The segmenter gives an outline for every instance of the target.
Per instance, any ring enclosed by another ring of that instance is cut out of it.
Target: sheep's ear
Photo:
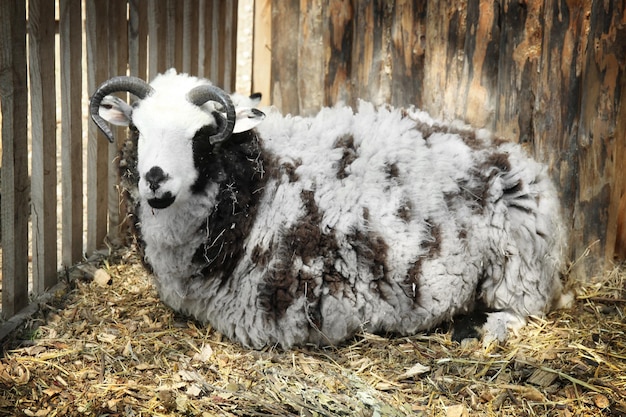
[[[236,119],[234,128],[233,133],[239,133],[250,130],[257,126],[265,118],[265,114],[261,111],[255,108],[236,108]]]
[[[260,103],[262,99],[262,93],[260,92],[255,92],[250,95],[249,98],[251,105],[251,107],[257,107]]]
[[[131,123],[132,107],[120,98],[112,95],[107,95],[102,100],[98,110],[99,115],[105,120],[110,123],[119,126],[127,126]]]

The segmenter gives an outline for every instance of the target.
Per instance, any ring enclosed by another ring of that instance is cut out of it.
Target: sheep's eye
[[[131,123],[129,126],[130,131],[133,133],[138,133],[139,131],[135,125]]]

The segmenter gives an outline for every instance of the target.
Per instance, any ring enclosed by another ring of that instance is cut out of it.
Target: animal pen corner
[[[0,280],[2,296],[2,314],[6,319],[14,316],[29,304],[29,294],[39,296],[59,283],[59,266],[69,268],[108,244],[123,242],[126,236],[123,203],[118,196],[117,149],[99,138],[95,127],[87,122],[87,99],[100,83],[112,76],[127,74],[149,79],[171,67],[208,78],[228,90],[235,90],[238,17],[243,14],[251,14],[252,0],[225,2],[205,0],[163,1],[115,0],[111,1],[77,0],[11,0],[0,3],[0,79],[2,127],[2,274]],[[239,36],[251,36],[250,28],[243,28]],[[124,130],[117,130],[117,136],[125,135]]]
[[[118,197],[114,147],[110,147],[84,119],[87,107],[83,96],[112,75],[128,74],[148,79],[169,67],[208,78],[228,90],[235,90],[238,65],[237,39],[249,35],[251,67],[244,90],[263,91],[265,99],[286,113],[309,114],[340,101],[355,105],[358,98],[400,106],[415,104],[438,118],[457,118],[523,144],[535,156],[546,163],[559,189],[570,240],[571,275],[582,281],[600,273],[626,245],[618,229],[625,211],[619,208],[626,186],[622,173],[626,160],[626,106],[622,97],[626,87],[626,1],[563,3],[548,0],[435,2],[423,0],[375,1],[309,0],[294,2],[264,0],[231,2],[204,0],[116,0],[107,2],[92,0],[8,0],[0,2],[0,88],[2,99],[2,314],[10,318],[29,304],[29,258],[32,254],[32,293],[40,294],[57,284],[59,257],[64,267],[74,265],[108,241],[123,240],[124,210]],[[238,25],[238,15],[253,13],[250,26]]]

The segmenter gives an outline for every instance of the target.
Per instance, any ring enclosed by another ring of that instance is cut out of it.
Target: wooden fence
[[[28,306],[30,292],[37,295],[57,285],[59,262],[57,253],[60,245],[61,263],[67,266],[74,265],[102,246],[106,240],[116,241],[122,220],[114,160],[117,150],[103,139],[93,124],[86,122],[87,106],[86,95],[111,76],[126,74],[148,79],[170,67],[196,75],[208,77],[216,84],[232,91],[235,86],[235,59],[238,1],[177,0],[1,0],[0,5],[0,84],[2,119],[2,186],[1,190],[2,220],[2,315],[7,319]],[[29,271],[29,251],[32,258],[32,277]],[[86,182],[86,205],[83,201],[83,187]],[[60,213],[56,206],[60,199],[62,203]],[[57,183],[61,183],[61,193],[57,193]],[[57,163],[62,167],[57,177]],[[86,90],[82,87],[86,76]]]
[[[340,100],[354,105],[357,98],[401,106],[415,104],[442,119],[458,118],[523,144],[537,158],[547,163],[560,191],[565,220],[571,235],[569,257],[575,262],[571,274],[580,279],[589,279],[612,264],[616,246],[626,248],[626,215],[619,208],[620,198],[626,206],[626,181],[622,181],[626,157],[626,0],[599,1],[516,0],[473,0],[446,2],[419,0],[303,0],[297,1],[255,0],[252,87],[285,113],[308,114]],[[2,181],[3,315],[10,316],[27,304],[28,210],[32,206],[33,293],[39,293],[56,282],[56,233],[55,104],[51,97],[61,96],[62,262],[69,266],[114,236],[120,221],[115,172],[111,163],[115,149],[99,138],[93,123],[88,126],[87,178],[82,178],[82,118],[87,109],[81,101],[81,78],[86,70],[88,92],[109,76],[127,72],[147,79],[170,66],[209,78],[228,89],[233,89],[237,2],[201,0],[59,0],[60,60],[56,64],[50,52],[56,26],[50,0],[29,0],[28,24],[23,0],[0,1],[0,87],[2,95],[3,141]],[[32,125],[32,182],[28,177],[27,121]],[[83,225],[82,183],[87,182],[87,225]],[[61,90],[55,91],[53,71],[61,72]],[[86,66],[82,65],[82,42],[86,42]],[[621,218],[624,225],[622,241],[616,228]],[[26,55],[26,30],[31,51]],[[29,90],[31,99],[30,118],[27,105]],[[87,242],[82,240],[82,230],[87,229]]]

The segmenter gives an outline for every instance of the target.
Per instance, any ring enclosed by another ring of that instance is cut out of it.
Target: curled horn
[[[89,109],[90,113],[92,119],[98,127],[105,135],[111,143],[114,142],[113,134],[105,120],[99,114],[99,108],[103,98],[108,95],[115,92],[129,92],[137,96],[140,100],[151,94],[154,90],[150,85],[143,80],[136,77],[122,76],[118,76],[110,79],[101,84],[91,98]]]
[[[201,106],[208,101],[215,101],[219,103],[224,107],[226,114],[226,119],[222,129],[208,139],[212,145],[223,141],[229,137],[232,133],[234,128],[236,115],[234,106],[228,94],[219,88],[211,85],[203,85],[194,88],[187,93],[187,98],[193,105]]]

